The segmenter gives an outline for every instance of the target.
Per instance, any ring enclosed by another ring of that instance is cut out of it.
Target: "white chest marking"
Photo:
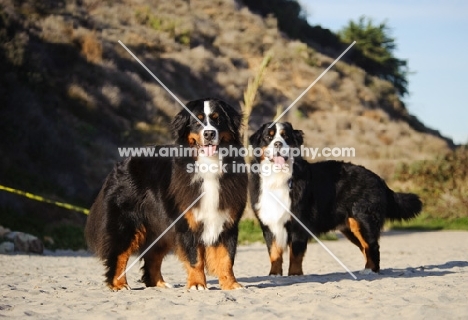
[[[231,222],[231,218],[228,212],[219,210],[219,196],[220,190],[219,177],[219,173],[215,172],[204,172],[196,174],[193,181],[197,181],[202,179],[202,192],[205,192],[204,196],[200,199],[200,205],[193,209],[194,217],[196,221],[203,224],[203,231],[201,236],[202,240],[205,245],[212,245],[217,241],[219,236],[223,230],[225,222]],[[219,158],[204,157],[200,157],[196,162],[207,163],[217,163]]]
[[[291,204],[291,201],[289,193],[289,184],[290,174],[284,173],[279,173],[266,176],[261,175],[260,192],[260,196],[255,208],[258,212],[258,215],[263,224],[267,225],[275,237],[277,245],[285,249],[287,245],[287,232],[285,225],[287,221],[291,220],[291,216],[278,201],[279,200],[285,207],[290,208]],[[271,193],[278,199],[276,199],[269,193]]]
[[[285,210],[278,200],[286,207],[290,209],[291,203],[289,192],[289,181],[292,177],[293,159],[290,157],[287,162],[289,169],[287,172],[283,172],[264,174],[260,173],[260,194],[258,202],[254,209],[258,211],[258,215],[263,224],[267,225],[273,234],[275,238],[277,245],[285,249],[287,245],[287,232],[285,225],[291,218],[289,212]],[[276,134],[268,146],[269,150],[273,151],[275,142],[281,142],[284,151],[289,152],[289,146],[280,134],[284,127],[282,123],[276,123]],[[272,165],[268,159],[264,159],[261,165]],[[270,194],[271,192],[277,199]]]

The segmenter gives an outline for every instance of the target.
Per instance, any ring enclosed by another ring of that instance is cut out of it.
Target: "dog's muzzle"
[[[217,151],[217,147],[219,142],[218,139],[218,131],[214,128],[205,128],[202,132],[202,143],[203,143],[199,148],[201,154],[205,156],[214,156]]]

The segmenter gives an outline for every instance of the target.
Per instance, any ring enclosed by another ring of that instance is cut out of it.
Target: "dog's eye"
[[[211,119],[214,120],[218,119],[219,116],[218,113],[214,112],[216,113],[212,113],[210,116]]]
[[[268,134],[267,139],[272,140],[273,138],[273,136],[269,135]]]

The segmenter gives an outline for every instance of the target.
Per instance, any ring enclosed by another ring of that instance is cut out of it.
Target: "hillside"
[[[254,13],[240,1],[228,0],[213,1],[203,0],[192,1],[172,0],[151,1],[133,0],[109,1],[85,0],[38,1],[0,0],[0,136],[0,184],[88,207],[107,173],[118,158],[117,147],[170,142],[168,122],[181,108],[116,41],[121,40],[183,101],[209,96],[219,97],[238,107],[248,80],[254,75],[264,55],[269,51],[274,54],[250,121],[250,130],[271,119],[279,107],[286,108],[340,53],[322,46],[291,39],[279,29],[275,16]],[[356,147],[357,158],[348,160],[366,165],[386,177],[392,174],[396,163],[427,158],[450,149],[454,144],[437,132],[426,127],[408,112],[390,83],[369,75],[364,70],[344,62],[338,62],[284,118],[305,132],[306,145],[315,147],[330,146]],[[52,220],[63,215],[62,210],[34,203],[0,192],[0,209],[22,213],[33,212]],[[67,219],[81,219],[78,214]]]

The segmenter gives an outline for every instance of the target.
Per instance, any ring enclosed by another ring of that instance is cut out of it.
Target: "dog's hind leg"
[[[144,266],[142,267],[143,273],[142,280],[147,287],[151,287],[172,288],[172,285],[164,281],[161,272],[161,267],[163,259],[168,252],[170,251],[170,247],[167,245],[156,245],[148,251],[144,256]]]
[[[125,271],[128,260],[131,254],[130,250],[126,250],[118,254],[112,254],[107,258],[105,259],[104,263],[107,268],[107,271],[105,275],[107,285],[111,290],[116,291],[123,289],[130,289],[127,282]]]
[[[345,237],[358,247],[363,254],[364,254],[363,248],[360,241],[359,240],[349,228],[350,227],[346,227],[342,229],[340,229],[340,230]]]
[[[364,223],[360,222],[354,218],[348,218],[347,224],[353,236],[349,236],[344,232],[343,232],[349,239],[359,247],[363,253],[366,260],[365,269],[370,270],[374,272],[379,272],[380,268],[380,256],[379,245],[378,241],[380,229],[378,228],[374,230],[370,227]],[[359,246],[356,242],[356,238],[359,243]]]
[[[108,256],[103,260],[107,268],[106,277],[106,283],[111,290],[117,291],[125,288],[130,289],[127,282],[125,270],[130,256],[134,251],[135,253],[145,241],[146,231],[144,226],[136,231],[132,239],[125,241],[121,239],[111,242],[120,244],[118,248],[113,248]]]

